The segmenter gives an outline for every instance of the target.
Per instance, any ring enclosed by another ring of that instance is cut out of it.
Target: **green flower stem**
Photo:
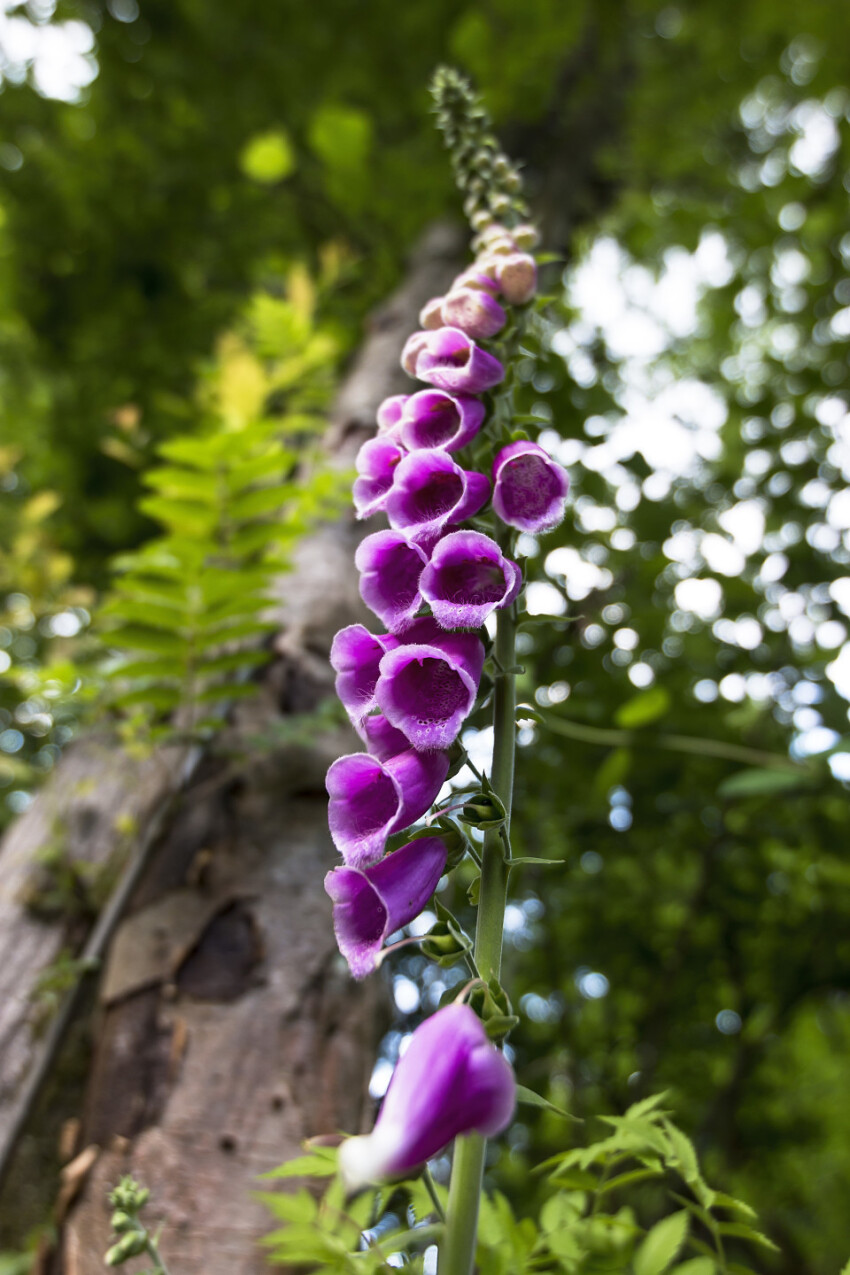
[[[507,817],[504,827],[488,831],[484,838],[475,949],[475,963],[483,979],[500,978],[503,931],[509,867],[506,858],[513,787],[516,728],[515,650],[517,621],[514,606],[498,613],[494,655],[497,671],[494,696],[494,748],[491,784],[504,806]],[[487,1140],[478,1135],[467,1135],[456,1140],[448,1203],[446,1232],[439,1265],[440,1275],[471,1275],[474,1261],[479,1207]]]
[[[158,1275],[170,1275],[167,1267],[159,1252],[157,1244],[148,1234],[146,1249],[147,1252],[154,1262]]]

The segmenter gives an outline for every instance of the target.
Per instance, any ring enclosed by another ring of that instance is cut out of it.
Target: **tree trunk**
[[[0,1119],[14,1132],[33,1103],[27,1071],[46,1070],[45,1042],[32,1034],[28,1005],[41,970],[55,960],[65,940],[60,928],[32,918],[21,901],[29,866],[51,836],[55,812],[68,826],[80,821],[82,795],[89,808],[86,853],[100,863],[113,862],[130,830],[150,852],[107,953],[99,987],[96,1039],[74,1162],[65,1169],[59,1267],[67,1275],[95,1275],[110,1237],[106,1191],[127,1172],[151,1187],[150,1223],[163,1222],[162,1252],[172,1272],[247,1275],[265,1268],[257,1241],[272,1223],[255,1198],[259,1174],[297,1153],[300,1141],[311,1134],[356,1131],[369,1122],[367,1082],[386,1013],[381,981],[353,985],[336,950],[322,878],[336,857],[328,834],[324,774],[333,757],[359,746],[347,729],[308,739],[283,730],[287,717],[313,709],[333,688],[327,654],[334,631],[365,617],[352,560],[358,533],[350,517],[302,541],[293,571],[280,579],[281,632],[255,698],[239,702],[213,753],[199,759],[165,752],[141,764],[91,744],[73,748],[0,852],[5,962],[0,967]],[[423,242],[404,285],[380,313],[340,393],[328,437],[333,463],[350,466],[358,444],[373,431],[376,407],[385,396],[406,388],[398,354],[424,300],[444,289],[458,260],[459,237],[439,227]],[[181,788],[179,773],[187,764],[195,769]]]

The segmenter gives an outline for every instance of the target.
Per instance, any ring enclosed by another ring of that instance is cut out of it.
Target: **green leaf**
[[[747,1203],[721,1192],[714,1192],[713,1208],[723,1208],[733,1212],[737,1212],[743,1216],[752,1220],[756,1219],[757,1215],[755,1210]]]
[[[319,1151],[298,1157],[286,1162],[274,1169],[259,1175],[260,1179],[271,1179],[278,1180],[299,1177],[321,1178],[335,1176],[337,1164],[337,1154],[335,1149],[323,1148]]]
[[[607,1180],[599,1186],[598,1193],[601,1196],[605,1194],[642,1181],[663,1176],[663,1169],[654,1167],[647,1167],[628,1171]]]
[[[241,152],[239,159],[241,169],[251,179],[262,184],[272,185],[282,180],[295,171],[296,161],[294,149],[287,133],[282,127],[256,135],[250,139]]]
[[[550,859],[531,856],[520,856],[512,858],[509,862],[509,869],[519,866],[529,864],[533,865],[552,866],[565,866],[566,860],[562,859]]]
[[[548,1110],[566,1119],[580,1123],[580,1118],[574,1116],[543,1097],[531,1089],[521,1085],[516,1085],[516,1099],[520,1104],[532,1106]]]
[[[303,1188],[296,1192],[260,1192],[252,1193],[256,1199],[263,1203],[275,1217],[288,1222],[310,1222],[318,1215],[318,1206],[310,1192]]]
[[[651,1229],[635,1253],[633,1265],[634,1275],[660,1275],[669,1268],[684,1243],[688,1231],[689,1223],[688,1214],[683,1211],[664,1218]]]
[[[780,1251],[775,1243],[768,1237],[762,1233],[742,1223],[728,1222],[723,1222],[716,1227],[720,1235],[738,1238],[763,1247],[775,1252]]]
[[[794,773],[789,770],[752,768],[738,772],[722,781],[718,786],[718,795],[725,799],[730,799],[774,795],[792,791],[809,781],[809,776],[804,772]]]
[[[714,1275],[718,1270],[717,1264],[712,1258],[701,1256],[688,1260],[672,1269],[671,1275]]]
[[[647,725],[657,720],[668,712],[671,702],[669,693],[664,687],[659,685],[640,692],[620,706],[615,715],[615,722],[620,728],[633,729]]]
[[[183,639],[175,635],[141,627],[129,626],[108,632],[104,639],[106,645],[115,649],[126,648],[132,650],[146,650],[157,654],[170,655],[182,659],[186,650],[186,645]]]

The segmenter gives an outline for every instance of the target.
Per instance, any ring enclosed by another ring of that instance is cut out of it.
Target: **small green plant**
[[[138,1216],[149,1200],[150,1192],[129,1176],[125,1176],[108,1196],[113,1211],[111,1219],[114,1241],[104,1257],[105,1264],[109,1267],[120,1266],[133,1257],[146,1254],[153,1260],[154,1265],[136,1275],[170,1275],[158,1249],[160,1229],[152,1236]]]
[[[126,734],[142,733],[153,742],[176,735],[205,739],[221,724],[221,704],[254,691],[243,679],[269,658],[264,643],[277,626],[267,618],[272,580],[287,567],[294,544],[315,521],[338,508],[345,478],[320,465],[315,440],[324,426],[338,344],[316,318],[319,290],[302,269],[292,271],[286,297],[255,296],[241,329],[220,342],[217,358],[201,389],[202,428],[167,441],[158,449],[161,460],[142,477],[151,493],[140,502],[141,511],[160,524],[161,535],[116,560],[113,593],[99,612],[103,641],[114,655],[107,673],[115,689],[111,702],[130,713]]]
[[[570,1147],[538,1166],[542,1202],[536,1217],[516,1218],[507,1197],[499,1192],[482,1195],[475,1264],[478,1275],[524,1275],[533,1272],[562,1272],[566,1275],[756,1275],[739,1257],[743,1247],[775,1249],[775,1245],[754,1226],[755,1214],[747,1204],[707,1185],[691,1142],[672,1120],[661,1093],[635,1104],[622,1116],[601,1117],[609,1132],[587,1145]],[[410,1271],[424,1271],[424,1254],[443,1234],[448,1192],[428,1175],[367,1191],[348,1201],[336,1171],[337,1151],[307,1144],[307,1154],[266,1175],[279,1181],[294,1178],[331,1179],[319,1200],[305,1188],[291,1194],[266,1193],[262,1197],[272,1214],[287,1225],[265,1237],[273,1263],[299,1267],[321,1262],[323,1269],[348,1274],[385,1270],[390,1255],[405,1254]],[[549,1105],[529,1090],[520,1089],[519,1102],[532,1106]]]

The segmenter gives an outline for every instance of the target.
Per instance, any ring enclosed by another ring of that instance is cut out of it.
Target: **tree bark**
[[[90,1275],[100,1269],[109,1238],[108,1189],[129,1172],[151,1188],[150,1223],[163,1222],[162,1253],[172,1272],[245,1275],[265,1269],[257,1241],[273,1222],[254,1197],[260,1174],[293,1155],[306,1135],[360,1130],[368,1121],[367,1083],[386,1013],[380,979],[354,986],[336,950],[322,878],[336,857],[328,834],[324,774],[333,757],[359,746],[346,728],[307,740],[281,729],[288,717],[314,709],[333,689],[327,654],[335,629],[365,617],[352,560],[359,531],[350,517],[303,540],[292,572],[280,579],[280,633],[255,698],[238,702],[228,726],[181,789],[179,771],[188,759],[171,749],[140,764],[90,743],[72,749],[0,852],[4,965],[0,965],[0,1119],[20,1124],[26,1072],[37,1063],[41,1044],[31,1031],[28,1003],[42,969],[56,959],[65,939],[59,926],[34,920],[21,901],[30,867],[50,836],[56,813],[70,826],[89,810],[85,853],[100,864],[114,860],[132,827],[152,844],[150,857],[108,951],[100,981],[96,1039],[75,1158],[64,1176],[59,1268],[68,1275]],[[376,407],[385,396],[406,389],[398,355],[425,299],[444,290],[458,261],[460,236],[448,228],[434,228],[415,255],[408,279],[373,321],[369,335],[338,396],[327,441],[333,463],[349,467],[359,443],[373,431]],[[148,825],[156,818],[162,825],[154,840]],[[14,980],[6,968],[15,954]]]

